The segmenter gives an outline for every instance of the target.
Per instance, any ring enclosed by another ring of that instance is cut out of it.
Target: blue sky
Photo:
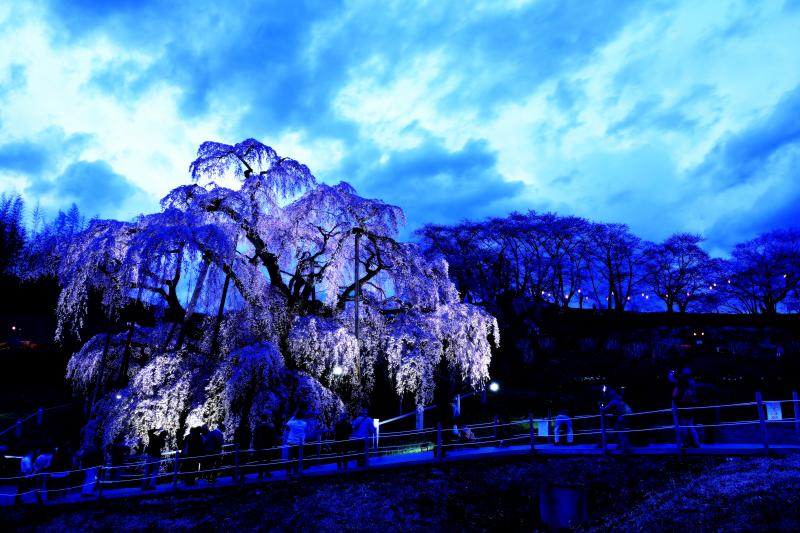
[[[426,222],[444,223],[530,209],[578,215],[599,221],[628,223],[641,237],[657,241],[678,230],[702,233],[714,254],[768,229],[797,224],[800,177],[800,0],[745,2],[583,0],[380,2],[75,1],[7,2],[0,5],[0,191],[16,191],[52,210],[76,202],[86,214],[125,218],[157,209],[157,201],[171,188],[189,181],[188,166],[204,139],[235,143],[251,136],[304,163],[324,182],[350,181],[362,195],[381,198],[406,209],[410,230]]]

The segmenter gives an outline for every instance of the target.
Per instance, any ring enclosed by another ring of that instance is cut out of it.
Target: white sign
[[[549,421],[545,419],[543,420],[536,420],[535,422],[538,436],[545,437],[549,435]]]
[[[776,401],[769,401],[765,403],[767,415],[767,419],[771,421],[775,420],[776,421],[783,420],[780,402]]]

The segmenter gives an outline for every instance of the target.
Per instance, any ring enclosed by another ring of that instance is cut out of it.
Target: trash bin
[[[542,486],[540,493],[540,513],[542,522],[549,527],[555,529],[569,529],[584,523],[589,520],[588,507],[588,490],[586,486],[578,484],[550,484]]]

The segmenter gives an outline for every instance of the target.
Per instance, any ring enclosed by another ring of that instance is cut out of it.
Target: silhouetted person
[[[272,467],[272,463],[276,461],[280,458],[280,450],[276,448],[279,444],[278,439],[278,435],[274,423],[270,420],[265,420],[256,425],[253,436],[253,448],[256,450],[255,457],[257,465],[256,469],[259,478],[269,475]]]
[[[190,432],[184,442],[182,465],[182,470],[184,474],[184,483],[187,485],[195,485],[197,473],[200,467],[199,457],[204,454],[204,446],[201,428],[198,426],[190,429]]]
[[[348,456],[353,446],[349,441],[352,435],[353,430],[350,419],[346,412],[342,412],[334,427],[334,447],[337,457],[337,468],[342,469],[346,469],[348,465],[349,460]]]
[[[307,424],[302,417],[298,417],[297,413],[286,423],[285,443],[288,447],[288,457],[287,474],[299,473],[300,469],[300,448],[304,445],[306,433]]]
[[[207,432],[204,436],[204,445],[206,457],[207,470],[206,477],[210,483],[215,483],[222,460],[221,456],[224,442],[224,425],[220,424],[216,429]]]
[[[670,381],[676,384],[673,390],[672,397],[677,409],[681,440],[684,447],[688,446],[696,448],[700,446],[698,435],[694,425],[695,411],[695,407],[697,403],[697,388],[690,368],[685,367],[677,376],[674,371],[669,374]]]
[[[252,455],[250,451],[251,446],[252,434],[249,423],[241,422],[240,423],[234,432],[234,444],[238,452],[239,460],[239,479],[244,480],[248,470],[244,467],[252,460]]]
[[[363,451],[369,444],[365,443],[375,434],[374,419],[368,416],[368,409],[362,408],[358,417],[353,420],[352,425],[353,431],[351,437],[354,440],[360,441],[360,444],[357,456],[357,464],[362,467],[366,465],[366,458]]]
[[[118,481],[121,477],[125,462],[130,453],[130,447],[125,443],[123,434],[118,434],[112,443],[108,445],[107,451],[110,461],[110,468],[109,479],[113,481]]]
[[[148,431],[148,442],[145,448],[145,466],[142,486],[142,490],[155,490],[160,469],[162,452],[166,441],[166,432],[161,428],[156,429],[152,429]]]
[[[618,392],[609,387],[607,390],[607,396],[609,400],[606,404],[601,407],[601,415],[610,415],[612,418],[614,432],[617,438],[618,446],[623,452],[629,451],[629,440],[627,434],[625,416],[632,413],[631,409]]]

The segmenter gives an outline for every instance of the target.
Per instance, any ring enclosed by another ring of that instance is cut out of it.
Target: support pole
[[[43,423],[43,409],[39,408],[36,415],[37,419],[37,426],[41,427]]]
[[[796,435],[800,437],[800,401],[798,401],[798,392],[792,392],[794,414]]]
[[[420,407],[417,407],[416,416],[416,430],[420,431],[424,429],[424,408]]]
[[[535,454],[535,443],[534,424],[534,420],[532,414],[533,413],[529,413],[529,418],[528,416],[530,431],[530,450],[531,454]]]
[[[767,430],[765,417],[764,412],[764,408],[762,396],[760,391],[756,393],[756,400],[758,409],[760,428],[764,451],[765,455],[769,452],[769,448]]]
[[[239,443],[237,442],[235,446],[234,465],[234,479],[236,483],[240,483],[242,480],[240,476],[240,454]]]
[[[607,454],[607,444],[605,424],[605,419],[604,414],[601,407],[600,415],[601,435],[601,444],[603,455]]]
[[[22,435],[22,420],[20,419],[16,421],[15,428],[15,432],[16,438],[20,438]]]
[[[298,475],[302,474],[303,472],[304,447],[304,442],[301,442],[298,446]]]
[[[97,480],[98,490],[98,499],[103,499],[103,488],[105,477],[105,470],[103,465],[101,464],[98,468]]]
[[[440,460],[442,459],[442,427],[440,421],[437,425],[437,437],[436,454],[436,458]]]
[[[672,404],[672,408],[673,422],[675,430],[675,436],[676,448],[679,454],[683,453],[682,452],[682,444],[681,427],[679,421],[679,417],[677,405],[673,399]]]
[[[173,476],[172,485],[173,491],[177,491],[177,487],[179,467],[179,463],[180,451],[177,449],[174,455]]]

